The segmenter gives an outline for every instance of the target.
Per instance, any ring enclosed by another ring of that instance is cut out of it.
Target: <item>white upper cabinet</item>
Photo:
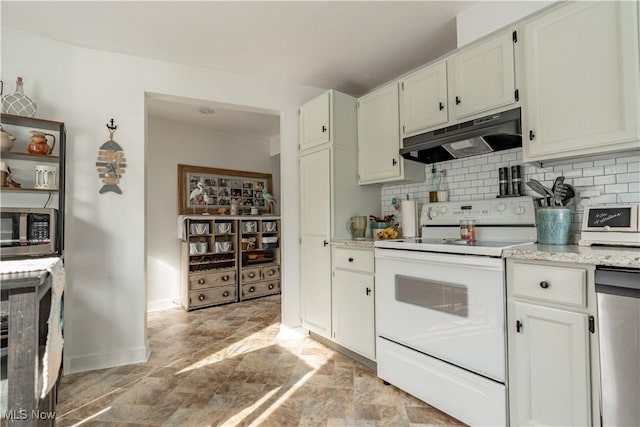
[[[455,54],[448,59],[450,76],[449,102],[452,119],[457,120],[514,103],[516,99],[514,48],[515,38],[513,31],[506,31],[474,45]]]
[[[569,2],[531,19],[523,25],[522,47],[524,52],[523,69],[524,76],[523,99],[523,144],[525,161],[539,161],[629,149],[640,148],[640,84],[638,32],[638,1],[607,1],[603,2]]]
[[[358,133],[359,151],[358,155],[359,175],[359,183],[366,183],[399,178],[402,172],[399,154],[400,143],[398,109],[398,83],[393,83],[363,97],[358,100]]]
[[[420,130],[430,128],[437,125],[446,123],[449,117],[447,105],[448,101],[447,92],[447,61],[441,61],[425,68],[407,77],[401,81],[400,106],[401,127],[404,136]]]
[[[519,91],[516,91],[516,57],[517,33],[512,28],[480,41],[418,71],[401,80],[400,95],[400,116],[402,136],[406,137],[473,119],[514,107],[519,100]]]
[[[401,181],[423,182],[425,178],[425,165],[410,161],[406,161],[400,156],[399,151],[401,145],[400,132],[398,88],[398,83],[394,82],[358,99],[357,115],[358,127],[358,183],[366,184]]]
[[[300,135],[299,142],[301,151],[326,143],[330,142],[330,117],[331,91],[328,91],[305,104],[300,109]]]

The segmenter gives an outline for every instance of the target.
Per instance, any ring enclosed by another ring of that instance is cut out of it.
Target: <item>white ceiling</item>
[[[132,1],[128,2],[92,1],[50,2],[4,0],[0,3],[2,24],[78,46],[150,58],[323,88],[331,88],[356,96],[442,55],[456,47],[456,15],[477,2],[447,1],[185,1]],[[226,116],[230,122],[219,125],[230,131],[239,126],[245,131],[271,137],[276,116],[260,117],[259,113],[231,110],[228,115],[223,108],[215,108],[216,123],[222,123]],[[155,99],[150,106],[150,112],[198,120],[203,118],[184,100],[174,103],[169,99]]]

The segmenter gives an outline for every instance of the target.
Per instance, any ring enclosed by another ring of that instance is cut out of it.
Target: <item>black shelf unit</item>
[[[58,188],[55,190],[42,190],[30,188],[18,189],[13,189],[5,188],[0,191],[23,192],[36,193],[40,192],[49,193],[56,193],[58,197],[57,237],[57,255],[63,256],[64,248],[65,202],[66,152],[66,128],[64,122],[6,114],[2,113],[0,116],[0,123],[3,126],[12,126],[32,129],[52,131],[58,133],[57,143],[59,152],[58,156],[46,156],[14,151],[2,154],[3,159],[14,159],[40,161],[45,161],[55,163],[57,162],[58,170]]]

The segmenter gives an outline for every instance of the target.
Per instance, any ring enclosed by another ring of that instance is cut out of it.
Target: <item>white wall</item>
[[[147,126],[148,130],[147,179],[146,195],[147,203],[147,307],[149,311],[180,305],[180,242],[176,237],[176,218],[178,211],[177,165],[181,164],[255,172],[268,173],[274,175],[273,195],[279,201],[279,157],[274,159],[270,156],[271,140],[247,135],[231,134],[157,117],[149,116]]]
[[[286,251],[287,247],[296,249],[299,234],[297,140],[298,107],[324,90],[146,59],[80,48],[12,29],[2,25],[1,64],[2,80],[10,82],[20,75],[26,80],[26,93],[39,104],[37,116],[67,123],[67,157],[66,256],[67,282],[65,301],[65,372],[71,373],[142,361],[147,357],[146,334],[146,234],[154,230],[146,230],[145,175],[147,150],[153,149],[152,142],[146,148],[145,92],[156,93],[249,106],[280,112],[283,239],[283,323],[294,326],[299,324],[298,250]],[[122,195],[111,193],[98,195],[100,185],[95,166],[98,147],[109,138],[105,123],[112,117],[119,126],[114,138],[124,149],[128,166],[121,181]]]
[[[555,2],[556,1],[544,1],[483,1],[462,12],[456,16],[457,34],[457,46],[460,47],[470,43],[502,27],[510,24]]]

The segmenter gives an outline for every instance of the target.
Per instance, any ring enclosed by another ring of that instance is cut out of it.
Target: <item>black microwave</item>
[[[15,208],[1,207],[0,212],[0,258],[9,258],[53,255],[58,254],[58,243],[56,226],[57,222],[57,210],[52,208]]]

